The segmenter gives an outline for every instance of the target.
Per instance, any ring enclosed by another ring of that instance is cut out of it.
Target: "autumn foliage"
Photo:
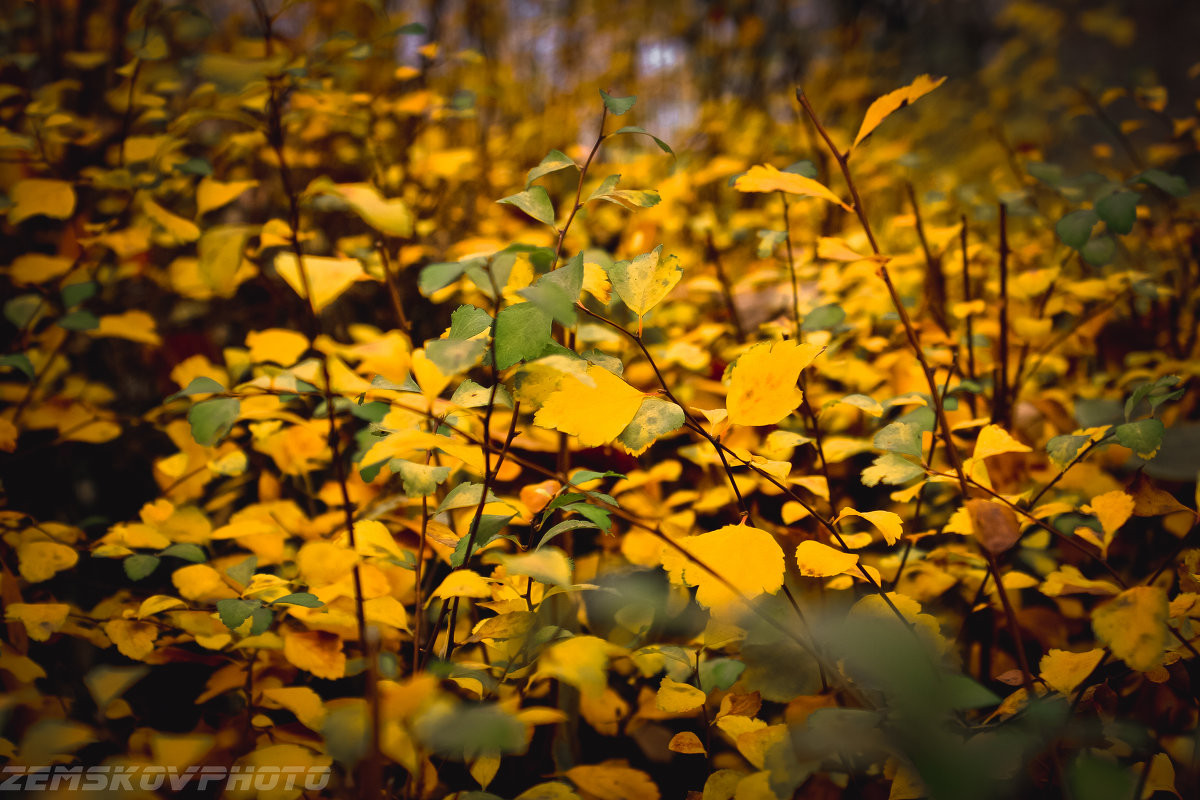
[[[71,49],[40,47],[37,6],[15,4],[0,86],[0,198],[6,351],[0,357],[0,462],[4,469],[0,753],[14,769],[61,765],[330,767],[329,796],[535,800],[783,800],[794,797],[948,798],[1197,796],[1200,584],[1197,524],[1200,210],[1184,176],[1200,145],[1197,94],[1175,99],[1160,85],[1057,85],[1054,37],[1073,22],[1052,6],[1011,2],[995,23],[1008,32],[980,71],[896,78],[835,31],[839,57],[815,56],[774,110],[733,96],[699,102],[694,124],[655,130],[655,111],[620,58],[559,105],[525,107],[520,77],[476,50],[443,48],[428,27],[376,4],[253,2],[229,10],[163,2],[128,3],[118,22],[82,17]],[[229,788],[229,797],[293,798],[317,791]]]

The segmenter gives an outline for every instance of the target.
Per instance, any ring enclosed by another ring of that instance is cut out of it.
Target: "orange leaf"
[[[889,115],[928,93],[939,86],[945,81],[945,77],[935,79],[928,75],[920,75],[909,85],[889,93],[875,100],[869,107],[851,148],[852,150],[877,127]]]

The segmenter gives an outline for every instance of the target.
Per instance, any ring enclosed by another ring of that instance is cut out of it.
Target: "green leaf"
[[[31,362],[27,356],[23,353],[16,353],[3,356],[0,356],[0,367],[12,367],[23,373],[30,380],[35,379],[35,372]]]
[[[577,301],[582,290],[584,277],[584,262],[582,253],[578,253],[560,267],[541,276],[534,285],[550,284],[561,288],[572,304]]]
[[[599,527],[593,522],[589,520],[572,519],[560,522],[548,530],[544,534],[537,544],[537,548],[544,546],[560,534],[573,530],[582,529],[595,529]]]
[[[1056,232],[1062,242],[1077,250],[1083,247],[1088,241],[1095,224],[1101,219],[1095,211],[1088,209],[1071,212],[1060,219],[1056,226]]]
[[[123,566],[126,576],[134,581],[139,581],[153,573],[160,562],[159,558],[152,555],[137,554],[126,557],[123,561]]]
[[[480,757],[494,757],[506,754],[524,752],[526,748],[526,725],[496,704],[462,704],[450,710],[437,710],[419,717],[415,726],[418,740],[434,754],[449,759],[459,761],[472,761]]]
[[[535,186],[523,192],[509,196],[497,201],[499,203],[513,205],[535,219],[548,225],[553,226],[555,222],[555,214],[553,205],[546,190],[540,186]]]
[[[292,593],[281,597],[271,602],[272,605],[295,605],[310,608],[318,608],[326,605],[314,595],[306,592]]]
[[[719,657],[709,659],[701,663],[699,670],[700,687],[703,692],[708,693],[716,689],[724,691],[729,689],[741,675],[746,667],[745,663],[731,658]]]
[[[842,323],[847,315],[840,305],[834,304],[827,304],[814,309],[806,315],[801,325],[803,331],[832,330]]]
[[[478,522],[473,519],[475,530],[474,544],[472,555],[477,552],[498,537],[515,515],[493,515],[485,514],[477,518]],[[470,538],[469,534],[459,539],[450,560],[451,566],[455,568],[462,566],[468,558],[466,550]]]
[[[592,470],[582,469],[572,473],[571,478],[572,483],[579,485],[597,479],[612,477],[624,479],[627,475],[610,470],[602,472]]]
[[[1110,760],[1084,752],[1079,755],[1071,766],[1066,776],[1070,789],[1070,797],[1090,800],[1126,800],[1135,794],[1138,778],[1130,769]]]
[[[464,408],[474,408],[486,406],[492,397],[491,388],[482,386],[467,377],[456,389],[449,402]],[[510,391],[501,383],[496,387],[495,400],[495,405],[499,407],[512,408],[513,404]]]
[[[636,96],[618,97],[614,97],[603,90],[600,91],[603,102],[609,113],[618,116],[622,116],[632,108],[636,101]]]
[[[499,312],[496,320],[494,341],[496,365],[498,369],[505,369],[523,360],[537,358],[551,341],[552,319],[534,304],[528,302],[506,307]]]
[[[250,584],[256,569],[258,561],[257,556],[250,556],[232,567],[225,570],[226,574],[238,584],[244,587]]]
[[[449,492],[436,509],[435,514],[440,514],[446,511],[457,509],[477,506],[482,495],[484,485],[469,482],[465,482],[457,485]],[[487,500],[491,502],[497,499],[493,492],[489,491]]]
[[[573,327],[577,321],[575,302],[558,283],[540,281],[536,284],[518,291],[519,295],[523,297],[553,319],[568,328]]]
[[[605,509],[599,507],[585,502],[578,502],[562,506],[562,511],[571,511],[576,513],[593,522],[597,527],[603,531],[608,531],[612,526],[610,513]],[[598,493],[588,493],[591,494],[600,494]]]
[[[449,338],[454,339],[471,339],[489,328],[492,322],[492,317],[484,310],[475,306],[463,304],[459,306],[451,315],[451,323]]]
[[[1095,205],[1095,210],[1102,221],[1104,221],[1109,230],[1119,234],[1127,234],[1131,232],[1136,218],[1136,208],[1139,195],[1132,192],[1123,191],[1111,194],[1099,200]]]
[[[164,557],[173,557],[195,563],[200,563],[206,561],[206,555],[203,549],[197,545],[192,543],[176,543],[166,548],[159,552],[159,556]]]
[[[240,401],[236,398],[215,398],[197,403],[188,411],[188,418],[194,440],[200,445],[208,447],[214,446],[230,432],[240,413]]]
[[[551,150],[538,165],[527,173],[526,189],[530,188],[534,181],[546,175],[563,169],[572,168],[578,169],[578,165],[570,158],[558,150]]]
[[[210,377],[204,376],[199,376],[192,379],[184,389],[173,394],[164,399],[164,403],[168,403],[181,397],[190,396],[198,394],[210,394],[221,393],[225,391],[225,387]]]
[[[239,627],[257,610],[261,608],[261,601],[233,598],[217,600],[216,607],[222,623],[232,630]]]
[[[897,421],[889,424],[876,433],[873,443],[875,448],[896,453],[911,455],[919,458],[923,456],[922,439],[922,427],[915,422]]]
[[[633,454],[639,454],[661,437],[682,427],[685,421],[684,409],[674,403],[659,398],[647,397],[642,402],[633,418],[616,439]]]
[[[924,475],[924,470],[922,466],[906,459],[901,454],[890,452],[877,456],[872,465],[863,470],[861,476],[861,481],[865,486],[873,487],[881,483],[888,485],[901,485],[917,477]]]
[[[814,180],[818,178],[818,171],[816,165],[811,161],[806,159],[794,162],[781,170],[783,172],[797,174]]]
[[[249,632],[249,636],[256,636],[265,632],[269,627],[275,616],[269,608],[258,608],[251,613],[252,623]]]
[[[630,134],[640,134],[650,137],[661,150],[670,155],[674,156],[675,154],[671,147],[661,139],[638,126],[625,126],[613,132],[613,135]]]
[[[1060,435],[1052,438],[1046,443],[1046,450],[1052,461],[1061,468],[1070,463],[1082,448],[1086,447],[1091,440],[1089,436],[1081,435]]]
[[[1181,177],[1167,173],[1158,169],[1149,169],[1132,178],[1128,183],[1135,183],[1142,182],[1156,187],[1174,197],[1184,197],[1190,192],[1185,180]]]
[[[99,285],[96,281],[84,281],[63,287],[60,294],[64,308],[71,308],[89,299],[97,293]]]
[[[441,372],[446,375],[456,375],[466,371],[476,364],[487,349],[487,343],[481,339],[432,339],[425,343],[425,355],[435,363]]]
[[[1148,460],[1153,458],[1162,444],[1162,438],[1165,430],[1162,421],[1155,419],[1145,419],[1116,426],[1115,434],[1118,442],[1122,445],[1131,449],[1138,457]]]
[[[64,315],[57,320],[57,324],[65,329],[75,331],[84,331],[97,329],[99,325],[99,319],[96,315],[89,311],[83,310],[75,310]]]
[[[451,467],[419,464],[403,459],[393,459],[388,463],[392,472],[400,476],[405,494],[409,497],[418,497],[427,496],[434,493],[438,485],[444,482],[450,475]]]
[[[458,279],[472,262],[442,262],[429,264],[421,269],[418,279],[418,287],[422,294],[428,296]]]
[[[1115,255],[1116,247],[1115,242],[1110,236],[1102,235],[1090,239],[1080,250],[1080,254],[1086,262],[1094,266],[1103,266],[1109,263]]]

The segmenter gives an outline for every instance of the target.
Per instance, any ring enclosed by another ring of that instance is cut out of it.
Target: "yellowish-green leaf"
[[[945,77],[933,78],[928,75],[921,75],[907,86],[893,91],[875,100],[869,107],[851,149],[856,147],[889,115],[928,93],[939,86],[945,81]]]
[[[683,273],[675,255],[662,256],[662,245],[658,245],[652,252],[640,255],[629,261],[616,262],[608,268],[607,273],[614,289],[625,304],[640,318],[660,302],[679,282]]]

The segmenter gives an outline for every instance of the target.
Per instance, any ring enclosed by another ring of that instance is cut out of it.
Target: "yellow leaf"
[[[578,688],[583,694],[594,698],[603,694],[608,684],[608,668],[610,656],[626,652],[622,649],[596,636],[583,635],[557,642],[546,650],[539,659],[536,677],[549,677],[556,678]]]
[[[71,607],[65,604],[41,603],[37,604],[19,603],[12,603],[5,606],[5,619],[19,621],[24,625],[29,638],[35,641],[47,641],[52,633],[59,631],[65,623]]]
[[[1065,695],[1071,695],[1075,690],[1103,659],[1105,653],[1103,649],[1098,648],[1082,653],[1077,653],[1052,648],[1041,660],[1039,666],[1040,676],[1049,687]]]
[[[303,791],[304,777],[310,776],[318,781],[328,777],[333,759],[327,755],[318,755],[308,747],[290,743],[282,743],[258,748],[240,758],[235,769],[240,768],[243,775],[255,773],[256,777],[264,775],[289,775],[285,770],[298,770],[298,778],[294,783],[286,780],[272,781],[262,784],[271,788],[259,789],[248,781],[235,788],[232,780],[225,795],[232,800],[296,800],[305,795],[315,794]],[[250,787],[243,791],[242,786]]]
[[[387,235],[405,237],[412,235],[413,225],[413,215],[402,199],[384,199],[373,185],[362,183],[356,184],[341,184],[331,187],[333,193],[340,195],[347,203],[369,226]]]
[[[19,681],[23,683],[32,684],[35,680],[46,677],[47,673],[39,664],[29,657],[21,655],[10,647],[6,645],[0,645],[0,669],[8,672]],[[0,739],[0,757],[11,758],[15,755],[11,752],[5,752],[3,746],[4,741]]]
[[[656,695],[655,705],[658,710],[674,713],[686,713],[700,708],[707,700],[706,694],[700,689],[688,684],[675,681],[668,677],[663,677]]]
[[[803,394],[796,386],[800,373],[825,348],[809,343],[800,344],[786,340],[773,343],[761,343],[752,347],[740,356],[733,368],[726,404],[729,420],[734,424],[758,426],[776,424],[788,416],[801,402]]]
[[[8,222],[15,226],[31,216],[42,215],[56,219],[68,219],[75,209],[76,196],[72,185],[66,181],[43,179],[27,179],[18,182],[10,191],[11,206],[8,212]]]
[[[252,331],[246,335],[245,344],[249,351],[251,361],[257,363],[272,362],[284,367],[293,366],[309,348],[309,339],[302,334],[288,329],[273,328],[260,331]]]
[[[293,713],[301,723],[315,731],[320,732],[326,716],[326,711],[322,698],[313,689],[306,687],[276,687],[263,690],[263,696]]]
[[[695,537],[678,540],[679,545],[701,562],[721,575],[744,597],[750,599],[764,593],[773,594],[782,588],[785,568],[783,551],[770,533],[746,525],[730,525]],[[737,594],[690,558],[674,548],[663,550],[663,566],[668,572],[673,582],[697,587],[696,602],[705,607],[725,607],[737,602]]]
[[[206,176],[199,183],[196,194],[197,216],[198,218],[213,210],[220,208],[231,202],[244,192],[258,185],[258,180],[252,180],[224,182]]]
[[[27,541],[17,546],[17,551],[20,575],[26,580],[33,583],[49,580],[59,572],[72,568],[78,561],[78,554],[72,547],[56,542],[40,540],[41,541]]]
[[[567,784],[559,782],[545,782],[532,787],[516,797],[515,800],[582,800]]]
[[[365,556],[371,556],[396,559],[403,562],[406,558],[405,551],[398,545],[392,534],[384,524],[377,520],[360,520],[354,523],[355,543],[358,554]]]
[[[812,577],[829,577],[840,574],[852,568],[858,561],[858,555],[833,548],[814,540],[807,540],[799,544],[796,550],[796,559],[802,575]]]
[[[479,574],[470,570],[461,569],[452,572],[444,579],[436,591],[431,596],[435,598],[458,597],[472,597],[476,598],[491,597],[492,593],[490,584]]]
[[[138,619],[157,614],[167,610],[178,608],[186,607],[186,604],[178,598],[167,595],[154,595],[141,603],[136,614]]]
[[[235,594],[225,583],[217,570],[206,564],[192,564],[176,570],[172,575],[172,582],[182,597],[195,602],[212,602],[218,599],[232,598]]]
[[[27,253],[14,259],[9,269],[9,275],[14,283],[20,285],[37,284],[57,278],[70,271],[75,262],[73,259],[60,256],[54,256],[37,253]]]
[[[934,79],[928,75],[920,75],[909,85],[891,92],[875,100],[869,107],[851,148],[853,151],[888,115],[923,96],[939,86],[945,81],[944,77]]]
[[[880,531],[889,545],[896,544],[903,532],[902,526],[903,522],[901,517],[893,512],[880,510],[860,512],[852,508],[846,508],[841,511],[835,520],[836,523],[850,516],[859,517],[868,521]]]
[[[302,260],[312,292],[311,304],[315,312],[319,313],[357,281],[369,279],[358,259],[306,255]],[[275,257],[275,270],[301,298],[306,296],[305,287],[295,254],[289,251],[282,251]]]
[[[201,234],[200,229],[192,221],[168,211],[149,197],[145,197],[142,201],[142,209],[148,218],[165,231],[173,239],[175,244],[185,244],[198,240]]]
[[[125,619],[105,621],[103,628],[107,635],[117,647],[120,653],[134,660],[142,660],[154,650],[154,642],[157,637],[158,630],[157,626],[151,623]]]
[[[1047,575],[1040,589],[1043,594],[1053,597],[1065,594],[1083,594],[1116,595],[1120,590],[1116,584],[1103,580],[1094,580],[1086,578],[1076,567],[1069,565],[1063,565],[1062,569],[1051,572]]]
[[[697,735],[689,731],[674,734],[668,745],[668,750],[685,754],[703,754],[707,752],[703,744]]]
[[[1156,586],[1140,586],[1128,589],[1095,609],[1092,614],[1092,627],[1098,639],[1109,646],[1114,655],[1122,659],[1133,669],[1146,672],[1159,664],[1167,644],[1169,634],[1167,624],[1169,604],[1164,590]]]
[[[1100,547],[1103,558],[1107,558],[1107,551],[1116,533],[1133,514],[1135,506],[1134,498],[1120,490],[1114,490],[1094,497],[1089,505],[1082,506],[1082,510],[1097,517],[1101,524],[1104,536]]]
[[[482,789],[486,789],[493,779],[500,766],[501,758],[496,756],[480,756],[470,764],[469,771],[472,776],[480,785]]]
[[[588,797],[597,800],[659,800],[660,792],[650,777],[644,772],[625,766],[624,762],[615,761],[596,765],[584,765],[571,768],[564,774]]]
[[[432,403],[441,393],[450,382],[451,377],[443,373],[434,361],[426,357],[423,347],[412,352],[411,361],[411,367],[413,375],[427,401]]]
[[[1171,758],[1165,753],[1158,753],[1153,756],[1139,800],[1148,800],[1158,792],[1165,792],[1173,794],[1177,797],[1181,796],[1176,788],[1176,781],[1175,770]],[[1133,765],[1133,771],[1140,772],[1144,765],[1144,761]]]
[[[156,346],[161,345],[161,339],[156,330],[156,321],[149,313],[139,310],[131,310],[118,314],[105,315],[99,318],[99,324],[97,328],[89,331],[89,335],[96,337],[105,337],[120,338]]]
[[[564,376],[559,390],[551,394],[535,415],[535,424],[577,436],[580,444],[586,447],[600,446],[615,439],[635,416],[644,398],[642,393],[601,366],[592,365],[587,368],[586,376],[587,382],[573,375]]]
[[[629,261],[618,262],[609,268],[608,273],[613,288],[625,304],[641,318],[660,302],[679,282],[683,274],[675,255],[662,256],[662,245],[658,245],[652,252],[640,255]]]
[[[781,191],[798,195],[820,198],[838,205],[848,211],[853,210],[825,186],[814,180],[795,173],[783,172],[770,165],[758,165],[752,167],[735,181],[734,188],[743,192],[766,192]]]
[[[296,557],[297,567],[302,578],[311,586],[321,587],[333,584],[349,574],[358,560],[357,555],[351,550],[326,541],[309,541],[302,546]]]
[[[983,459],[1005,453],[1022,453],[1031,452],[1031,448],[1017,441],[1002,428],[994,424],[989,424],[980,431],[973,454],[974,459]]]
[[[341,638],[335,634],[324,631],[289,631],[284,636],[284,655],[288,662],[300,669],[308,671],[315,677],[335,680],[344,677],[346,661]]]
[[[390,595],[379,596],[364,601],[363,606],[365,615],[368,621],[389,626],[401,630],[408,630],[409,626],[406,609],[396,598]]]
[[[818,241],[818,249],[817,254],[819,259],[847,262],[855,262],[869,259],[870,256],[859,253],[849,246],[843,239],[831,237],[820,237]]]

